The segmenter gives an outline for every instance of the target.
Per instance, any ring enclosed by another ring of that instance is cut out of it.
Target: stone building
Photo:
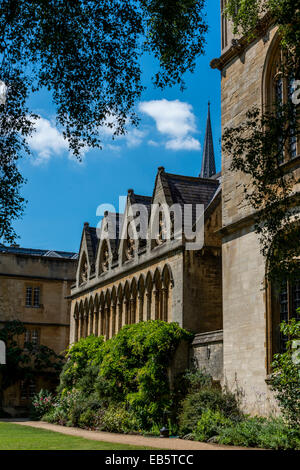
[[[88,223],[84,225],[80,247],[76,280],[71,292],[71,322],[70,339],[71,343],[90,334],[103,335],[108,339],[118,332],[123,325],[151,319],[159,319],[171,322],[178,322],[182,327],[205,336],[198,340],[199,348],[204,345],[206,349],[210,339],[204,334],[222,330],[222,287],[221,264],[221,238],[218,232],[221,227],[221,197],[219,175],[216,175],[210,116],[208,111],[207,126],[201,174],[198,178],[167,173],[162,166],[158,170],[152,196],[137,195],[132,189],[128,191],[126,208],[123,215],[106,213],[99,228],[90,227]],[[181,231],[179,237],[175,236],[173,210],[175,206],[181,211],[180,220],[185,217],[190,208],[193,228],[197,223],[196,205],[204,209],[199,216],[202,222],[204,237],[203,241],[197,249],[189,249],[189,239]],[[163,207],[171,208],[172,236],[164,237],[167,226]],[[139,235],[135,238],[129,233],[133,226],[133,232],[144,223],[146,227],[146,236]],[[158,230],[154,237],[150,232],[156,219]],[[222,351],[218,346],[218,356],[220,362]],[[139,217],[134,215],[134,207],[138,209],[137,213]],[[144,209],[144,220],[141,214]]]
[[[196,333],[190,354],[200,368],[205,367],[215,378],[235,392],[236,388],[242,393],[244,409],[251,413],[266,414],[274,410],[275,404],[268,382],[273,354],[281,350],[279,322],[298,316],[296,311],[300,304],[300,280],[293,285],[285,284],[280,292],[266,282],[266,263],[254,225],[254,211],[244,196],[243,185],[248,182],[243,175],[230,171],[231,155],[222,155],[222,175],[216,175],[209,114],[200,178],[169,174],[163,168],[159,168],[151,197],[137,195],[129,189],[125,213],[116,217],[116,230],[112,229],[112,214],[105,214],[100,230],[85,224],[82,235],[76,281],[71,292],[71,321],[70,342],[92,333],[110,338],[125,324],[159,318],[168,321],[177,321],[179,325]],[[255,106],[261,110],[271,109],[275,99],[283,103],[290,99],[293,82],[285,79],[277,72],[282,56],[279,33],[267,16],[262,18],[252,38],[234,37],[232,26],[222,13],[226,1],[221,0],[222,48],[221,57],[212,61],[211,66],[221,71],[222,129],[240,125],[245,119],[247,111]],[[197,250],[187,250],[187,240],[163,239],[162,234],[165,230],[163,217],[159,217],[160,229],[156,240],[133,239],[128,230],[131,223],[135,224],[130,208],[136,204],[147,206],[147,224],[151,227],[153,204],[173,206],[176,202],[179,206],[204,204],[204,244]],[[300,175],[300,141],[291,137],[283,156],[282,167],[287,172],[293,172],[298,180]],[[293,189],[299,193],[299,184]],[[109,237],[113,231],[117,237]]]
[[[280,350],[279,322],[297,315],[296,310],[300,305],[300,281],[291,286],[286,285],[280,293],[265,282],[266,261],[261,253],[259,240],[254,228],[253,210],[245,199],[242,185],[247,182],[244,175],[230,171],[231,155],[222,155],[222,248],[223,282],[224,381],[232,388],[238,387],[243,391],[245,408],[252,413],[268,413],[273,408],[273,399],[267,382],[273,354]],[[222,128],[234,127],[243,123],[247,110],[256,107],[261,110],[271,109],[276,99],[283,103],[290,99],[293,86],[293,78],[286,80],[278,72],[282,57],[278,32],[266,15],[258,24],[253,39],[235,38],[232,32],[232,27],[222,13],[222,52],[221,57],[212,61],[212,67],[221,70],[221,82]],[[292,137],[288,143],[282,159],[282,166],[286,172],[293,172],[298,180],[300,175],[300,141]],[[299,185],[294,188],[295,192],[299,192]],[[221,9],[225,5],[221,0]]]
[[[52,349],[58,354],[65,350],[69,343],[69,332],[70,320],[69,316],[70,302],[67,298],[70,293],[70,288],[75,279],[76,270],[77,254],[67,252],[27,249],[16,246],[6,247],[0,244],[0,329],[6,321],[18,320],[24,323],[26,330],[25,336],[19,339],[21,348],[27,342],[45,345]],[[16,407],[26,405],[30,397],[40,388],[42,384],[33,382],[29,384],[18,384],[5,391],[4,404],[8,407]]]

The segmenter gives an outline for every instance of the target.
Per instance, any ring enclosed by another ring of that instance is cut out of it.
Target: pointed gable
[[[83,229],[80,246],[80,252],[79,256],[80,260],[84,251],[86,254],[90,270],[90,274],[95,273],[95,264],[97,248],[98,244],[97,229],[94,227],[90,227],[88,222],[86,222]]]
[[[164,167],[159,167],[158,170],[155,182],[152,199],[152,204],[165,203],[171,206],[174,202],[172,196],[166,176],[165,169]]]
[[[131,205],[137,204],[138,205],[143,205],[147,210],[148,214],[150,214],[151,209],[151,205],[152,199],[150,196],[138,195],[133,192],[135,191],[131,189],[129,190],[128,191],[128,195],[129,201]]]
[[[166,202],[170,206],[174,204],[179,204],[183,207],[186,204],[203,204],[205,208],[207,207],[214,196],[220,184],[217,179],[185,176],[166,173],[163,167],[159,167],[156,178],[152,201],[153,204]]]
[[[110,258],[110,263],[113,264],[117,262],[118,258],[118,251],[120,234],[122,223],[123,218],[123,214],[106,211],[102,220],[101,227],[97,229],[98,241],[98,245],[96,259],[96,264],[98,267],[98,275],[99,273],[99,265],[101,258],[101,252],[103,248],[103,244],[105,241],[108,245]]]

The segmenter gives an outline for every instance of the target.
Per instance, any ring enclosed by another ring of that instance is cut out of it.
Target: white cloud
[[[47,162],[52,156],[61,155],[64,151],[68,150],[68,143],[64,140],[63,136],[52,123],[48,120],[44,118],[40,117],[35,123],[35,133],[31,136],[29,140],[29,144],[32,150],[37,153],[37,157],[34,159],[33,163],[37,165],[43,163]]]
[[[168,139],[165,143],[165,148],[173,150],[200,150],[200,142],[189,134],[197,132],[195,116],[193,112],[193,108],[189,103],[178,101],[180,100],[169,101],[165,99],[160,100],[154,100],[145,102],[141,102],[139,107],[141,111],[154,119],[159,133],[167,137]],[[149,141],[152,146],[154,141]]]
[[[166,142],[165,147],[168,149],[177,151],[178,150],[200,150],[201,148],[200,142],[196,139],[190,136],[183,139],[177,138],[179,139],[172,139]]]
[[[148,144],[149,146],[158,147],[160,144],[157,142],[151,139],[149,141],[148,139]]]
[[[100,128],[99,133],[102,139],[103,143],[103,148],[111,147],[116,144],[107,144],[110,142],[117,142],[116,148],[120,149],[119,145],[123,140],[128,148],[133,148],[137,147],[142,144],[144,138],[147,133],[145,130],[140,130],[134,127],[130,127],[130,125],[128,121],[125,122],[126,133],[118,135],[114,135],[117,125],[117,119],[112,113],[106,120]]]
[[[129,130],[127,134],[125,134],[126,143],[129,148],[131,148],[138,147],[142,142],[146,134],[146,131],[142,131],[138,129],[134,128],[131,130]]]
[[[173,151],[184,150],[191,151],[200,149],[200,143],[192,134],[197,132],[195,116],[193,112],[193,108],[189,103],[176,100],[170,101],[164,99],[141,102],[139,106],[140,111],[151,117],[155,121],[157,130],[164,138],[161,142],[160,139],[148,139],[147,144],[154,147],[158,147],[162,145],[167,149]],[[59,156],[66,152],[68,158],[80,163],[70,152],[68,146],[68,142],[64,140],[62,133],[57,129],[54,122],[40,116],[35,123],[36,131],[29,140],[29,144],[36,157],[32,160],[33,164],[38,165],[48,162],[52,157]],[[139,147],[145,141],[145,137],[150,133],[149,129],[145,126],[141,130],[128,125],[127,133],[113,137],[116,121],[116,117],[112,114],[99,130],[100,138],[102,138],[103,149],[111,151],[117,154],[121,151],[125,144],[128,149]],[[90,149],[84,148],[82,156],[82,160],[84,160],[85,155]],[[112,127],[108,126],[112,123]]]
[[[68,146],[68,142],[64,140],[62,133],[59,132],[54,123],[40,116],[38,120],[35,121],[35,131],[28,141],[31,148],[35,153],[35,157],[32,161],[33,165],[38,165],[46,163],[54,156],[60,156],[64,151],[68,152],[68,158],[80,164],[84,164],[84,157],[89,150],[86,146],[82,152],[81,161],[76,158],[69,150]],[[102,148],[116,153],[120,152],[122,148],[120,144],[122,142],[129,148],[135,148],[142,144],[144,138],[147,133],[146,131],[133,128],[129,129],[126,134],[121,134],[113,139],[114,129],[106,125],[105,125],[100,128],[100,135],[102,139]],[[110,117],[110,122],[114,125],[114,118]]]
[[[105,149],[112,150],[110,151],[116,152],[120,152],[121,150],[121,146],[109,144],[105,144],[107,145],[102,145],[102,148]]]

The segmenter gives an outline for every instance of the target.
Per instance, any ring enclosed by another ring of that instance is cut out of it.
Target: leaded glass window
[[[27,287],[26,290],[26,306],[31,306],[32,304],[32,287]]]
[[[33,302],[33,306],[35,307],[39,307],[40,305],[40,289],[39,287],[35,287],[34,289]]]
[[[295,158],[297,155],[297,137],[296,133],[297,123],[297,115],[296,106],[293,106],[293,119],[291,123],[290,122],[290,127],[289,150],[291,158]],[[289,80],[288,87],[288,98],[291,102],[292,100],[292,96],[296,89],[296,83],[294,78],[290,78]]]
[[[287,322],[294,318],[300,321],[300,313],[297,311],[300,306],[300,278],[292,283],[284,282],[281,290],[279,295],[280,313],[280,318],[279,316],[280,323],[284,321]],[[280,352],[284,352],[286,349],[286,342],[289,339],[280,333]]]

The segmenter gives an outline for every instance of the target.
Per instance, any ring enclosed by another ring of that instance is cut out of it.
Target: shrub
[[[300,449],[300,436],[299,431],[292,431],[284,422],[281,418],[270,418],[270,419],[259,417],[247,417],[242,421],[220,429],[219,437],[217,439],[220,444],[265,448],[277,450]]]
[[[102,338],[88,337],[71,346],[68,352],[68,360],[62,372],[59,390],[61,397],[65,400],[66,394],[76,390],[84,395],[85,399],[96,393],[98,401],[104,406],[121,405],[131,410],[137,420],[145,430],[149,430],[155,424],[162,424],[165,411],[170,409],[172,402],[172,395],[168,378],[168,367],[179,343],[183,340],[192,340],[192,335],[179,327],[177,323],[168,323],[157,320],[124,326],[118,334],[104,343]],[[80,415],[86,410],[79,404],[74,405],[70,421],[77,423]]]
[[[63,368],[60,378],[60,384],[58,388],[59,393],[65,390],[71,391],[74,388],[80,388],[80,381],[84,378],[90,378],[90,371],[89,367],[93,364],[99,365],[103,356],[103,345],[104,341],[103,337],[96,337],[92,335],[88,337],[80,339],[77,343],[71,345],[67,351],[66,355],[68,359]]]
[[[199,441],[207,441],[211,438],[218,435],[221,429],[232,425],[232,421],[224,416],[224,414],[217,410],[215,411],[208,409],[202,412],[202,414],[192,434],[193,439]]]
[[[124,407],[116,405],[110,405],[103,415],[101,423],[101,430],[118,433],[121,432],[126,433],[135,432],[139,432],[139,425],[134,415],[134,413],[127,411]]]
[[[203,412],[209,409],[215,411],[221,411],[225,417],[231,419],[236,420],[240,419],[241,414],[238,405],[236,398],[233,393],[223,392],[221,390],[214,388],[205,388],[199,391],[189,394],[182,403],[182,410],[179,416],[179,434],[182,436],[193,432],[202,416]]]
[[[47,422],[52,423],[58,424],[64,426],[66,425],[68,421],[68,417],[65,411],[58,407],[54,406],[48,413],[44,415],[42,419]]]
[[[78,405],[82,405],[85,403],[86,399],[85,395],[79,390],[73,389],[70,391],[64,390],[64,392],[60,394],[57,400],[56,406],[63,410],[66,414],[67,414]]]
[[[282,354],[277,354],[274,356],[273,369],[273,373],[271,379],[271,385],[283,414],[292,427],[300,427],[300,370],[299,349],[293,349],[293,345],[300,344],[300,321],[296,322],[294,318],[289,324],[284,322],[281,325],[281,332],[289,339],[287,343],[287,351]]]
[[[31,406],[30,415],[32,419],[41,419],[43,415],[47,414],[51,409],[53,406],[55,402],[54,396],[49,391],[42,389],[41,389],[38,394],[36,394],[33,398]]]
[[[212,378],[205,370],[206,369],[197,370],[199,369],[192,369],[186,371],[183,377],[186,383],[186,387],[189,392],[194,392],[204,388],[208,388],[212,387],[213,383]]]
[[[89,428],[94,429],[97,427],[98,421],[98,412],[89,408],[83,412],[79,417],[78,422],[78,426],[81,428]]]
[[[271,418],[266,421],[262,427],[258,437],[258,447],[267,448],[277,450],[300,449],[300,430],[292,429],[280,418]]]

